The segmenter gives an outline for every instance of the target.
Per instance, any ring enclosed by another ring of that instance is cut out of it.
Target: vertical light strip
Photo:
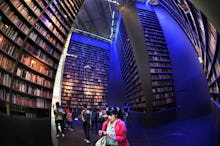
[[[114,23],[115,11],[112,11],[112,19],[111,28],[111,32],[109,37],[111,40],[114,32]]]
[[[54,146],[59,146],[58,141],[56,137],[56,130],[55,123],[54,106],[56,102],[59,102],[61,105],[61,100],[62,84],[63,74],[65,62],[66,57],[68,48],[70,41],[72,33],[74,28],[72,27],[68,35],[67,39],[63,52],[62,52],[59,64],[57,70],[54,84],[53,93],[52,101],[51,106],[51,137],[53,145]]]

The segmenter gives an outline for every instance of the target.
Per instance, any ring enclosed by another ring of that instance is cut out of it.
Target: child
[[[67,124],[67,129],[70,129],[68,130],[73,131],[72,124],[72,108],[67,108],[66,113],[66,118],[67,122],[66,120]]]

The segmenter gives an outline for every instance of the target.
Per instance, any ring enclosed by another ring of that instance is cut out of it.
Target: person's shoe
[[[64,137],[65,136],[62,132],[62,137]]]
[[[58,138],[61,136],[58,134],[55,136]]]
[[[86,140],[86,143],[90,143],[90,140]]]

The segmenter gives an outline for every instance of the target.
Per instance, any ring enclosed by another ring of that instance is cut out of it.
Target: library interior
[[[107,121],[106,138],[107,146],[160,146],[164,145],[175,146],[220,146],[220,36],[219,1],[175,0],[0,0],[0,146],[7,146],[96,146],[100,138],[100,132]],[[117,122],[109,122],[114,115]],[[118,125],[125,127],[118,129]]]

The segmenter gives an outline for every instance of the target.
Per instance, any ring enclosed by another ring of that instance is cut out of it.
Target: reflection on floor
[[[131,127],[127,129],[127,136],[131,146],[218,146],[217,141],[217,133],[213,119],[209,116],[204,116],[198,118],[182,121],[173,122],[156,128],[147,128],[137,124],[133,122],[131,123]],[[95,132],[91,133],[91,144],[86,144],[83,139],[84,139],[84,135],[80,121],[73,121],[74,132],[71,132],[67,130],[65,132],[65,137],[58,140],[60,146],[94,146],[95,141],[99,138]]]

